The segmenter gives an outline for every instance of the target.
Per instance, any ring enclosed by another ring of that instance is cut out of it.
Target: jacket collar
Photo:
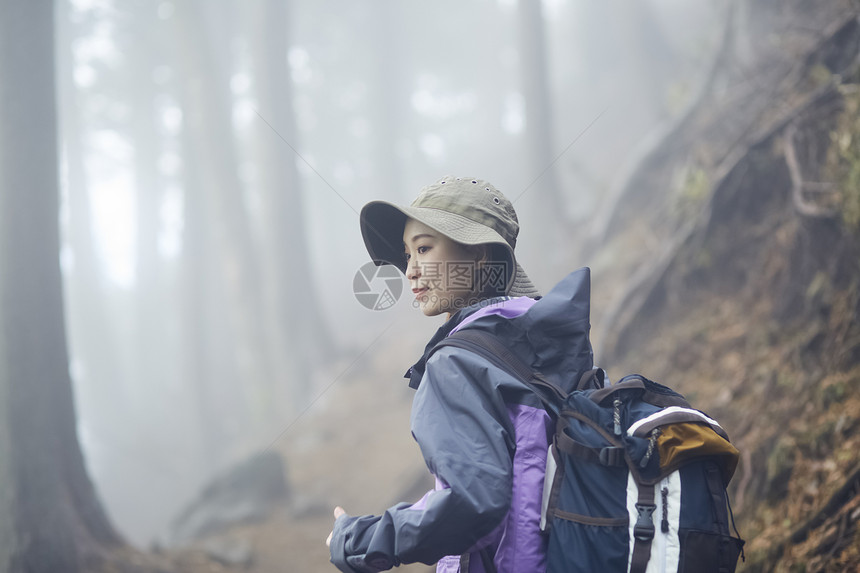
[[[589,339],[590,323],[590,270],[586,267],[572,272],[555,286],[550,292],[532,305],[527,312],[512,318],[497,316],[482,317],[465,327],[486,330],[502,339],[511,351],[534,369],[538,371],[567,392],[572,391],[583,373],[593,368],[593,353]],[[417,388],[424,373],[426,362],[434,346],[467,318],[489,303],[497,302],[505,298],[496,298],[462,309],[440,328],[428,344],[422,357],[407,373],[410,387]]]
[[[464,320],[468,317],[486,306],[507,300],[511,298],[507,295],[484,300],[480,302],[462,309],[457,312],[440,327],[425,347],[424,352],[419,360],[405,372],[404,378],[409,379],[409,386],[414,389],[417,389],[423,376],[426,366],[426,362],[432,350],[439,342],[445,338]]]

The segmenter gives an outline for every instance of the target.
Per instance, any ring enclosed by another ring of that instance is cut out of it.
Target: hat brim
[[[365,245],[371,258],[377,265],[392,264],[402,272],[406,273],[406,260],[404,255],[403,232],[407,218],[415,219],[456,242],[467,245],[491,244],[500,246],[511,268],[516,270],[508,275],[506,293],[510,296],[527,296],[536,299],[540,294],[521,266],[517,263],[513,249],[502,236],[487,226],[457,214],[438,209],[423,207],[403,207],[384,201],[373,201],[363,207],[360,214],[360,226]]]

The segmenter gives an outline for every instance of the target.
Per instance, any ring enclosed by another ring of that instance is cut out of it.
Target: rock
[[[203,489],[199,495],[171,524],[165,543],[171,546],[183,545],[222,532],[235,525],[262,521],[268,518],[276,503],[288,498],[288,490],[281,457],[275,452],[268,451],[253,456],[219,475]]]
[[[246,567],[251,565],[253,561],[253,553],[251,544],[246,538],[230,537],[218,537],[206,541],[203,546],[207,556],[220,563],[229,566],[241,566]]]

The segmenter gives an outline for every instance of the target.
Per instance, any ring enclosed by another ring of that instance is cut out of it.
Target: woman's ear
[[[469,248],[471,255],[474,259],[476,263],[481,264],[485,263],[491,260],[490,246],[486,244],[480,244],[478,245],[474,245]]]

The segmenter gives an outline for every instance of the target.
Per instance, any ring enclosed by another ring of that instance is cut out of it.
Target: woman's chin
[[[445,312],[436,305],[428,303],[420,303],[420,309],[422,313],[426,316],[430,317],[437,316]]]
[[[441,308],[438,297],[432,296],[425,293],[414,300],[416,304],[424,315],[429,317],[436,316],[443,313],[444,309]]]

